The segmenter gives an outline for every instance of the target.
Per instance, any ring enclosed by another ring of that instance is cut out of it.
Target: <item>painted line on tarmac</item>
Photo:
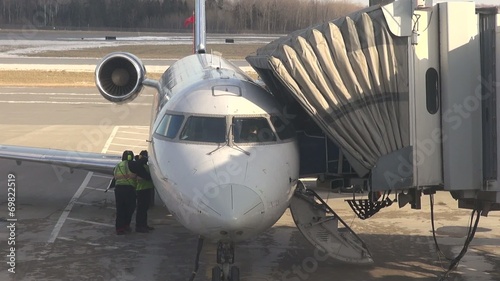
[[[75,204],[87,206],[93,206],[101,208],[103,207],[101,205],[89,203],[77,201],[76,203],[75,201]],[[112,207],[104,207],[107,209],[116,210],[116,208]],[[110,190],[110,192],[115,192],[111,190]]]
[[[15,104],[64,104],[79,105],[83,104],[100,105],[109,105],[112,103],[108,102],[74,102],[54,101],[0,101],[0,103]],[[132,106],[151,106],[151,104],[149,103],[133,103]]]
[[[28,92],[1,92],[1,95],[31,95],[42,96],[46,95],[51,96],[63,95],[72,96],[101,96],[100,94],[88,93],[79,93],[59,92],[61,93],[53,92],[44,92],[40,93]]]
[[[58,237],[58,239],[69,241],[75,241],[75,239],[64,237]]]
[[[145,134],[140,132],[126,131],[120,131],[120,133],[131,134],[138,134],[142,135]]]
[[[51,97],[47,97],[52,101],[57,100],[101,100],[102,102],[102,99],[98,97],[73,97],[55,96],[49,96]]]
[[[57,237],[62,227],[73,207],[76,201],[82,193],[92,177],[93,173],[94,172],[88,172],[87,175],[82,183],[76,192],[73,196],[63,212],[59,218],[49,238],[48,243],[53,243]]]
[[[75,203],[79,198],[83,192],[85,190],[93,175],[93,172],[88,172],[85,178],[80,186],[76,192],[73,196],[63,212],[59,218],[49,238],[48,243],[53,243],[56,239],[66,220],[69,219],[68,216],[72,209]],[[102,153],[106,153],[110,143],[111,143],[113,138],[116,134],[115,130],[118,130],[116,125],[101,152]]]
[[[112,131],[102,150],[102,153],[106,153],[108,151],[110,144],[111,146],[112,141],[116,135],[118,131],[120,126],[115,126]]]
[[[149,129],[149,126],[142,126],[134,125],[136,126],[132,125],[123,125],[119,127],[124,128],[128,128],[143,129]]]
[[[104,189],[92,187],[86,186],[88,187],[84,187],[87,189],[99,191],[101,191],[105,192],[107,190],[105,189]],[[111,191],[110,189],[109,191]]]
[[[134,141],[141,140],[143,139],[131,138],[119,137],[115,137],[115,139],[126,140],[131,140]]]
[[[2,96],[3,95],[25,95],[46,96],[57,96],[61,95],[74,96],[97,96],[101,97],[101,94],[89,93],[79,93],[59,92],[61,93],[53,92],[43,92],[39,93],[27,92],[0,92]],[[150,97],[155,96],[152,94],[140,94],[141,97]]]
[[[147,144],[141,145],[133,145],[125,144],[113,143],[113,145],[125,147],[138,148],[143,148],[147,146]]]
[[[115,227],[115,225],[110,224],[102,223],[91,221],[79,219],[73,218],[69,218],[68,216],[67,220],[69,220],[74,221],[87,223],[92,224],[103,226],[111,227]]]
[[[113,153],[122,154],[123,152],[123,151],[109,150],[107,151]]]

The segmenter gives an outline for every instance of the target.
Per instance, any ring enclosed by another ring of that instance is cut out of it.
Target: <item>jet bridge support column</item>
[[[476,93],[479,83],[478,79],[480,75],[479,43],[477,31],[477,18],[475,14],[475,2],[447,2],[439,4],[440,66],[441,88],[441,99],[443,150],[443,164],[444,186],[445,190],[456,191],[460,190],[473,196],[480,188],[482,183],[482,143],[481,110],[480,92]]]
[[[459,207],[472,209],[477,208],[483,209],[483,215],[492,210],[500,210],[500,185],[499,181],[500,175],[500,160],[498,146],[498,133],[500,130],[500,124],[497,117],[500,107],[500,101],[497,97],[500,87],[500,17],[498,8],[492,7],[488,8],[480,8],[476,10],[479,27],[479,34],[481,75],[476,84],[476,89],[480,90],[482,127],[482,184],[480,190],[475,194],[471,194],[467,192],[453,192],[454,196],[459,198]]]

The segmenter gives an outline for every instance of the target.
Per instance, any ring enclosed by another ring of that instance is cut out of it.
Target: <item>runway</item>
[[[0,160],[0,208],[0,250],[5,261],[0,272],[0,280],[188,280],[194,267],[197,237],[179,225],[158,201],[150,214],[150,222],[157,229],[148,234],[133,233],[126,236],[115,236],[114,231],[114,196],[112,192],[104,193],[110,177],[97,174],[29,163],[18,165],[13,161]],[[438,259],[432,239],[428,198],[424,197],[422,210],[399,209],[394,205],[365,221],[357,219],[344,200],[352,195],[321,191],[332,207],[363,239],[373,255],[375,263],[369,266],[343,264],[323,257],[305,240],[295,226],[290,213],[286,212],[276,225],[255,239],[236,245],[235,260],[241,271],[241,280],[249,281],[300,280],[398,280],[437,280],[449,263]],[[94,88],[2,88],[0,92],[0,131],[0,143],[119,154],[124,148],[131,148],[135,151],[145,148],[149,125],[150,105],[153,93],[146,91],[135,101],[125,106],[116,106],[101,99]],[[489,217],[482,218],[476,237],[458,269],[448,280],[492,281],[500,279],[500,213],[491,213]],[[461,249],[469,222],[470,211],[457,209],[456,204],[449,194],[443,193],[436,197],[436,225],[439,243],[447,256],[456,256]],[[16,273],[9,273],[7,264],[9,251],[8,238],[11,233],[8,228],[7,178],[10,173],[16,176],[16,223],[15,235]],[[215,264],[215,245],[206,242],[203,249],[197,280],[209,280],[211,269]],[[315,182],[308,181],[307,185],[314,186]]]
[[[140,32],[92,31],[49,30],[26,29],[22,30],[0,30],[0,70],[60,70],[93,72],[101,58],[89,58],[83,57],[77,58],[61,57],[53,58],[37,57],[33,55],[40,52],[92,48],[128,45],[192,45],[192,34],[188,32],[184,33]],[[208,34],[207,39],[207,44],[224,44],[227,38],[231,38],[235,47],[239,44],[265,44],[279,37],[279,35],[233,34]],[[147,71],[153,73],[162,73],[176,60],[168,59],[142,59]],[[244,59],[231,59],[230,61],[245,71],[254,71]],[[106,40],[105,37],[114,37],[114,40]]]
[[[94,72],[97,64],[100,62],[101,58],[97,59],[89,58],[45,58],[37,57],[29,58],[25,57],[5,58],[0,57],[0,70],[33,70],[56,71],[63,71],[61,70],[69,71]],[[141,59],[145,66],[148,73],[163,73],[169,66],[176,61],[173,59]],[[230,61],[244,71],[254,71],[245,60],[241,60],[231,59]]]

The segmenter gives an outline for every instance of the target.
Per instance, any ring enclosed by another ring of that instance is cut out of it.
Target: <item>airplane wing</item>
[[[80,152],[54,149],[28,147],[4,145],[0,145],[0,159],[5,159],[16,160],[18,164],[23,161],[47,164],[71,168],[72,169],[79,169],[106,174],[111,175],[113,174],[114,167],[121,161],[121,155],[110,155],[99,153]]]

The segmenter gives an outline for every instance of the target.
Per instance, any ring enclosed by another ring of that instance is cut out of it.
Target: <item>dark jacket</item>
[[[135,173],[138,176],[146,180],[151,180],[151,177],[149,172],[145,169],[144,164],[145,164],[144,161],[140,161],[143,160],[141,159],[138,161],[128,161],[128,166],[131,172]]]
[[[134,173],[138,176],[146,180],[151,180],[151,178],[150,174],[146,169],[144,166],[144,161],[138,160],[140,161],[128,161],[128,167],[132,173]],[[113,188],[116,186],[115,182],[115,178],[113,178],[109,186],[109,188]]]

